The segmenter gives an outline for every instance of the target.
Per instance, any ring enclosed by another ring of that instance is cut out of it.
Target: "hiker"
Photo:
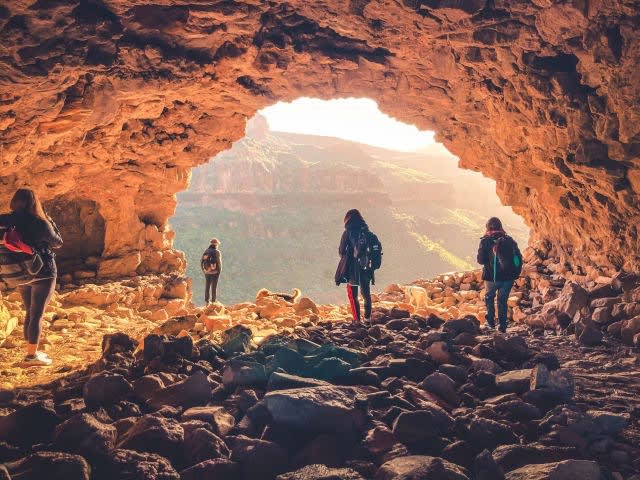
[[[482,278],[485,282],[485,302],[487,310],[486,321],[489,328],[495,329],[495,307],[494,302],[497,292],[499,331],[505,334],[507,327],[507,301],[515,279],[519,277],[522,267],[522,256],[515,240],[506,234],[499,219],[493,216],[487,221],[485,234],[481,239],[477,256],[478,263],[483,265]]]
[[[62,246],[62,240],[56,226],[44,211],[40,202],[33,190],[22,188],[16,191],[10,203],[11,213],[0,215],[0,229],[3,246],[0,264],[3,269],[2,280],[18,289],[26,311],[24,323],[24,337],[27,343],[25,356],[23,362],[23,366],[50,366],[53,360],[44,352],[38,350],[41,331],[41,323],[44,312],[55,290],[57,270],[53,249]],[[17,270],[18,266],[29,263],[28,271]],[[22,263],[14,262],[17,257]]]
[[[344,231],[341,238],[339,248],[340,261],[335,276],[336,285],[347,283],[347,291],[353,318],[353,322],[360,322],[361,316],[358,293],[358,287],[360,287],[364,303],[364,317],[366,323],[370,323],[371,317],[372,304],[370,288],[371,284],[375,284],[375,269],[380,267],[382,251],[382,247],[377,237],[369,229],[360,212],[356,208],[347,212],[344,218]]]
[[[222,267],[221,253],[219,249],[220,242],[217,238],[213,238],[210,243],[210,245],[205,251],[202,256],[201,263],[201,268],[205,276],[205,304],[208,305],[216,302],[217,286]]]

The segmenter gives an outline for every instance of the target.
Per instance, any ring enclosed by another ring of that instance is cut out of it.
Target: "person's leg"
[[[364,316],[366,320],[370,320],[371,318],[372,303],[371,298],[371,285],[369,276],[363,274],[360,278],[360,285],[363,299],[364,303]]]
[[[205,274],[205,304],[209,303],[210,296],[211,280],[211,275],[207,274]]]
[[[212,302],[216,302],[217,298],[217,286],[219,278],[219,274],[214,274],[216,275],[212,275],[211,284],[211,300]]]
[[[486,318],[487,325],[491,328],[495,328],[495,307],[494,302],[496,294],[496,288],[497,290],[496,282],[485,281],[485,303],[487,311]]]
[[[34,351],[29,354],[35,354],[39,342],[41,330],[41,321],[45,310],[55,290],[56,279],[54,278],[37,281],[31,284],[31,289],[30,320],[27,334],[29,347]]]
[[[498,316],[500,331],[505,332],[507,327],[508,299],[513,283],[512,281],[502,281],[500,282],[496,282],[498,285],[497,299],[498,305]]]
[[[351,310],[354,323],[360,321],[360,310],[358,296],[358,286],[356,285],[347,284],[347,291]]]
[[[31,285],[21,285],[17,288],[22,299],[25,310],[25,317],[23,327],[23,334],[24,340],[28,342],[28,332],[30,321],[31,290]]]

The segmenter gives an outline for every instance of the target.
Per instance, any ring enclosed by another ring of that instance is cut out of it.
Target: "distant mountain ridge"
[[[371,227],[381,238],[385,247],[384,268],[379,272],[380,285],[393,281],[406,281],[473,266],[478,239],[488,216],[501,216],[515,238],[524,243],[529,233],[521,219],[499,203],[491,182],[472,172],[459,170],[456,159],[439,145],[434,146],[433,152],[397,152],[336,138],[270,131],[264,118],[257,116],[248,124],[247,135],[212,161],[193,170],[190,188],[179,195],[178,209],[171,222],[176,232],[176,246],[187,253],[190,276],[199,277],[198,258],[212,234],[222,239],[227,282],[221,279],[221,299],[230,303],[251,299],[259,288],[283,289],[297,286],[322,301],[336,301],[343,295],[331,285],[344,212],[350,208],[360,208]],[[196,300],[200,298],[201,282],[195,281]]]

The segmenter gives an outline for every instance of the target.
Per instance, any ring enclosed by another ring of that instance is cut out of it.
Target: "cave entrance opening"
[[[373,100],[352,98],[331,100],[302,98],[290,103],[281,102],[260,111],[248,122],[245,137],[207,163],[193,169],[189,188],[178,195],[178,206],[170,225],[176,233],[175,247],[186,252],[188,275],[194,278],[194,303],[203,304],[204,283],[199,264],[200,257],[212,236],[221,239],[224,265],[217,298],[226,304],[252,300],[260,288],[281,291],[297,287],[314,300],[322,302],[343,302],[343,289],[335,287],[333,280],[344,213],[351,208],[359,208],[371,227],[380,237],[385,251],[383,267],[377,275],[377,288],[381,289],[391,282],[407,282],[441,273],[475,268],[475,252],[487,218],[495,215],[502,218],[508,231],[522,244],[527,242],[529,231],[521,218],[500,202],[495,190],[495,182],[478,174],[458,167],[458,159],[434,139],[434,134],[397,121],[382,113]]]
[[[97,203],[93,200],[73,197],[62,195],[45,202],[43,206],[59,228],[64,244],[56,253],[59,275],[59,282],[64,283],[90,279],[96,276],[99,260],[103,253],[105,244],[105,221],[99,210]]]

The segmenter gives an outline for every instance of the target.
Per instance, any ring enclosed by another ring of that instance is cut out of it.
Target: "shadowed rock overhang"
[[[640,271],[638,224],[640,181],[640,61],[639,6],[637,1],[468,0],[338,1],[190,1],[8,0],[0,8],[0,207],[5,207],[15,187],[34,186],[45,200],[70,199],[76,205],[90,205],[101,228],[83,230],[90,245],[97,245],[84,269],[103,277],[184,270],[184,257],[172,249],[173,234],[166,225],[175,208],[175,193],[187,187],[190,168],[204,162],[243,136],[246,120],[266,105],[303,96],[326,98],[353,96],[376,99],[382,110],[403,121],[437,131],[437,139],[460,158],[461,165],[495,179],[500,198],[528,221],[535,240],[547,240],[573,267],[596,267],[605,273],[616,268]]]

